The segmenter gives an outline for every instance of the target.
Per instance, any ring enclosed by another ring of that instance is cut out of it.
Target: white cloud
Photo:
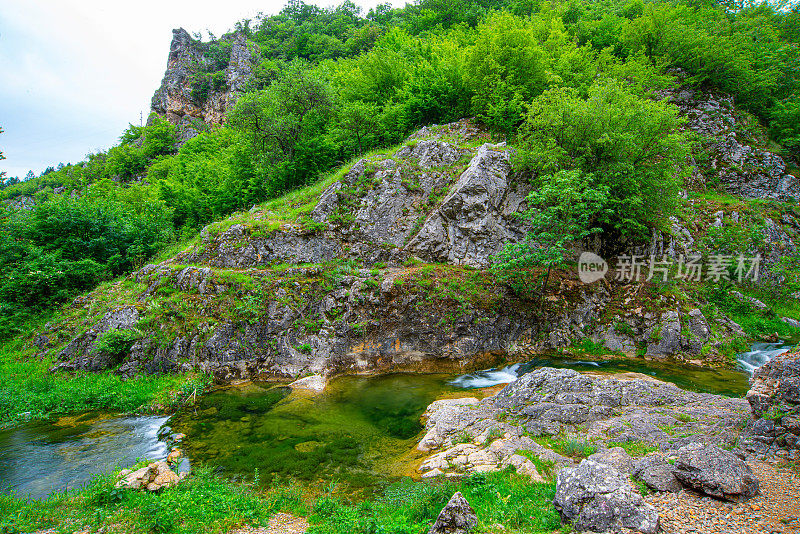
[[[191,33],[208,29],[219,35],[232,28],[237,20],[254,17],[258,12],[277,13],[286,2],[270,0],[189,1],[149,0],[122,2],[103,0],[27,0],[0,4],[0,72],[4,73],[0,87],[0,125],[5,130],[0,136],[0,147],[8,159],[0,163],[0,170],[23,177],[29,168],[38,173],[51,163],[80,161],[88,152],[113,145],[129,122],[138,123],[141,112],[146,118],[150,99],[164,72],[173,28],[184,27]],[[371,0],[355,2],[366,9],[382,2]],[[330,1],[319,1],[317,5],[330,5]],[[394,6],[405,3],[394,0]]]

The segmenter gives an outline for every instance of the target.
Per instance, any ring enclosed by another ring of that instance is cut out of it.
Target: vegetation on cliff
[[[6,198],[36,197],[32,213],[10,208],[4,216],[0,254],[2,265],[13,272],[0,291],[0,336],[12,336],[29,316],[101,281],[131,270],[160,249],[207,223],[309,183],[357,154],[398,141],[418,126],[471,116],[523,147],[521,165],[534,171],[540,184],[558,171],[579,170],[590,189],[607,194],[586,217],[587,228],[601,228],[609,241],[616,236],[642,237],[672,214],[681,176],[669,171],[683,160],[689,145],[679,132],[673,105],[652,101],[654,93],[675,84],[674,69],[682,69],[691,84],[727,90],[765,125],[786,154],[797,154],[800,132],[797,99],[798,10],[764,3],[744,6],[709,2],[691,3],[595,2],[587,4],[505,1],[459,3],[437,0],[425,0],[398,10],[380,6],[364,16],[350,1],[328,10],[293,1],[278,15],[243,21],[236,26],[258,51],[254,76],[222,128],[210,129],[176,147],[177,132],[169,122],[154,116],[145,127],[131,126],[120,138],[120,146],[5,189]],[[230,41],[212,37],[210,41],[194,43],[210,59],[202,64],[209,81],[229,63]],[[570,129],[555,146],[536,134],[549,128]],[[67,229],[67,236],[51,242],[47,228]]]

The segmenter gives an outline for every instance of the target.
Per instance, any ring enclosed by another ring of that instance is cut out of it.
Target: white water
[[[737,360],[742,368],[751,374],[757,369],[769,361],[773,358],[790,351],[791,347],[784,343],[767,343],[763,342],[753,344],[750,351],[741,353],[737,356]]]
[[[454,386],[467,389],[474,388],[481,388],[510,383],[517,379],[520,364],[515,364],[501,369],[491,369],[478,371],[474,373],[459,376],[449,383]]]

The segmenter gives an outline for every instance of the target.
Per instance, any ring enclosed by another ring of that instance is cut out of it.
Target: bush
[[[604,81],[591,86],[587,98],[581,98],[575,89],[550,89],[534,100],[520,133],[520,154],[516,162],[517,168],[532,173],[534,184],[541,188],[543,182],[553,179],[553,174],[563,170],[581,170],[588,181],[587,190],[602,191],[605,198],[599,203],[593,203],[589,212],[583,214],[586,230],[596,227],[602,229],[608,243],[613,238],[645,239],[649,236],[650,228],[659,226],[674,210],[681,178],[678,168],[683,164],[688,152],[686,136],[678,130],[681,124],[674,106],[661,102],[655,102],[637,94],[624,84],[616,81]]]
[[[111,329],[99,336],[95,344],[94,350],[101,353],[111,356],[116,356],[128,353],[135,342],[142,338],[143,334],[139,329]]]

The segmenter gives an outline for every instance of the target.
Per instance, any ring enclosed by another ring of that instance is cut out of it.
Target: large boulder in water
[[[744,461],[732,453],[713,445],[706,446],[695,443],[684,447],[679,450],[675,466],[674,476],[684,484],[714,497],[738,502],[751,498],[759,493],[759,485],[758,480]]]
[[[563,469],[558,473],[554,505],[565,520],[572,522],[576,531],[603,532],[618,532],[624,529],[629,529],[647,534],[654,534],[658,531],[659,517],[654,507],[644,501],[641,496],[631,486],[628,478],[610,465],[587,459],[577,467]]]

